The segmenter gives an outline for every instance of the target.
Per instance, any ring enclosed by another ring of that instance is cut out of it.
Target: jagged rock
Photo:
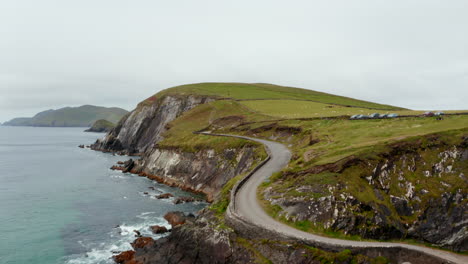
[[[154,226],[150,226],[150,228],[154,234],[160,234],[168,232],[167,228],[163,226],[155,225]]]
[[[135,161],[132,159],[130,159],[124,162],[122,162],[120,161],[116,163],[123,166],[114,165],[109,169],[115,170],[119,170],[125,173],[131,172],[131,171],[135,165]]]
[[[141,235],[140,231],[136,230],[133,230],[133,232],[134,232],[136,237],[141,237]]]
[[[151,246],[154,242],[154,239],[150,237],[139,237],[132,243],[131,244],[131,245],[135,250],[141,248],[143,248],[147,246]]]
[[[407,200],[403,198],[397,197],[390,195],[391,201],[396,210],[399,215],[408,216],[412,215],[413,214],[413,210],[409,207],[408,202]]]
[[[195,199],[194,197],[187,196],[189,197],[178,197],[175,199],[174,199],[173,203],[176,204],[186,203],[189,202],[200,201],[199,199]]]
[[[442,197],[435,199],[433,198],[429,203],[429,207],[425,209],[423,214],[419,217],[417,222],[409,229],[409,234],[425,241],[458,251],[466,251],[468,248],[468,236],[466,222],[466,212],[468,212],[468,205],[465,201],[468,197],[461,189],[455,193],[444,193]]]
[[[115,128],[113,128],[103,140],[98,140],[93,144],[92,148],[97,150],[118,151],[122,151],[126,154],[141,153],[153,148],[155,143],[157,143],[162,139],[162,135],[167,129],[166,125],[178,117],[183,113],[195,107],[200,104],[207,103],[215,99],[205,96],[172,96],[172,95],[154,99],[141,104],[133,111],[121,119]]]
[[[192,215],[185,215],[184,213],[176,211],[177,212],[169,212],[164,215],[164,219],[166,219],[172,227],[173,228],[180,225],[184,224],[188,219],[192,219],[195,217]]]
[[[132,263],[135,264],[139,262],[134,262],[133,257],[134,259],[135,251],[131,250],[128,251],[125,251],[120,253],[120,254],[113,256],[113,258],[116,263],[123,264],[130,264]]]
[[[449,146],[443,144],[433,144],[429,149],[406,145],[402,145],[380,159],[368,161],[363,160],[353,165],[359,166],[362,172],[358,177],[371,187],[376,198],[371,202],[364,202],[345,192],[346,188],[340,187],[340,183],[325,185],[318,183],[314,186],[295,186],[278,192],[271,186],[264,190],[264,198],[272,204],[280,206],[279,216],[293,222],[306,221],[333,230],[338,230],[346,234],[357,235],[365,238],[382,239],[392,239],[411,238],[430,243],[449,249],[460,251],[468,250],[468,234],[462,230],[468,230],[468,223],[466,219],[466,214],[460,213],[468,210],[467,202],[462,197],[468,197],[466,187],[453,192],[454,185],[445,180],[438,181],[438,191],[446,191],[441,197],[427,198],[436,191],[416,187],[428,177],[455,177],[463,179],[467,184],[460,162],[465,152],[463,145]],[[309,169],[310,172],[339,171],[340,163],[321,165],[319,169]],[[286,193],[293,190],[304,195],[287,196]],[[296,174],[283,176],[291,178],[298,177],[302,171]],[[309,193],[317,194],[311,198]],[[425,160],[424,155],[429,159]]]
[[[158,199],[167,199],[171,197],[172,197],[174,196],[170,193],[163,193],[165,194],[156,195],[155,197]]]

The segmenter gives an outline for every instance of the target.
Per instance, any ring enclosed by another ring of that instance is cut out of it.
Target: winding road
[[[250,176],[237,190],[233,190],[235,195],[233,204],[229,206],[230,213],[240,218],[244,221],[249,222],[262,227],[268,230],[274,230],[286,236],[321,244],[349,248],[403,248],[433,256],[451,263],[464,264],[468,264],[468,256],[453,253],[426,247],[400,243],[382,242],[369,242],[346,240],[325,237],[301,231],[275,220],[264,211],[257,198],[257,188],[262,182],[276,172],[288,165],[291,157],[291,153],[287,147],[279,143],[266,140],[235,135],[217,134],[212,134],[208,132],[202,132],[202,134],[217,136],[235,137],[254,141],[263,144],[267,149],[271,158],[252,174]]]

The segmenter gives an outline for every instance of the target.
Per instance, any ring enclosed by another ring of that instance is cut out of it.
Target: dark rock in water
[[[124,164],[124,161],[118,161],[117,164],[122,165]]]
[[[193,198],[195,197],[178,197],[172,202],[175,204],[187,203],[188,202],[201,201],[198,199]]]
[[[359,263],[363,264],[378,263],[387,263],[366,256],[361,253],[354,253],[350,251],[332,252],[323,251],[292,240],[286,241],[275,235],[265,237],[260,230],[253,229],[246,230],[239,234],[233,230],[216,228],[220,222],[206,209],[196,219],[176,228],[167,236],[147,244],[142,248],[135,249],[134,260],[146,264],[160,263],[171,264],[179,264],[222,263],[226,264],[261,263],[315,264],[324,263]],[[389,263],[404,263],[400,257],[401,250],[384,249],[381,254],[377,252],[389,259]],[[411,263],[425,263],[430,264],[441,263],[425,259],[424,262],[414,262],[410,259]],[[242,236],[246,231],[250,235],[247,237]],[[376,252],[372,252],[375,258]],[[416,257],[421,258],[418,254]]]
[[[131,245],[135,250],[141,248],[148,246],[151,246],[154,242],[154,240],[150,237],[139,237],[132,243],[131,244]]]
[[[169,193],[165,193],[163,194],[162,194],[155,196],[157,199],[167,199],[171,197],[173,197],[173,195]]]
[[[134,168],[135,164],[136,163],[132,160],[134,159],[130,159],[124,162],[117,163],[120,165],[114,165],[109,169],[115,170],[119,170],[125,173],[129,172]],[[118,166],[121,165],[123,166]]]
[[[155,190],[155,187],[149,186],[151,187],[147,187],[150,188],[148,189]]]
[[[84,148],[86,146],[82,145],[77,146],[80,148]]]
[[[125,169],[122,171],[125,173],[130,172],[133,168],[135,164],[133,160],[131,159],[124,163]]]
[[[141,237],[141,233],[137,230],[133,230],[133,232],[134,232],[136,237]]]
[[[163,217],[170,223],[173,229],[175,227],[183,224],[187,222],[186,221],[191,219],[192,220],[194,219],[193,215],[186,215],[182,212],[177,211],[173,212],[169,212]]]
[[[130,261],[132,261],[134,257],[135,253],[135,251],[131,250],[127,251],[125,251],[120,253],[120,254],[113,256],[113,258],[116,263],[123,264],[130,264]],[[133,263],[135,263],[134,261]]]
[[[163,226],[155,225],[154,226],[150,226],[150,230],[151,229],[153,233],[158,234],[160,234],[168,232],[167,228]]]
[[[143,194],[148,195],[150,193],[146,192],[143,192]]]

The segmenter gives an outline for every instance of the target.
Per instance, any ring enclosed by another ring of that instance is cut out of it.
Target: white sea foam
[[[143,212],[136,217],[142,220],[135,223],[128,224],[124,223],[114,229],[108,234],[109,238],[106,243],[101,243],[97,245],[92,243],[87,244],[87,243],[80,241],[78,242],[89,250],[84,254],[68,257],[64,262],[68,264],[107,264],[114,263],[112,256],[117,254],[120,252],[132,249],[130,243],[135,240],[135,234],[134,229],[140,232],[142,236],[148,236],[157,239],[163,236],[159,234],[157,235],[153,234],[149,227],[153,225],[160,225],[170,229],[170,225],[161,217],[156,217],[154,212]]]

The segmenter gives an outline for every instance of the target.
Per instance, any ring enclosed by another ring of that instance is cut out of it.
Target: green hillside
[[[460,143],[462,139],[468,137],[468,115],[466,110],[454,111],[447,111],[443,117],[423,117],[421,112],[301,89],[262,84],[215,83],[184,85],[164,90],[141,103],[140,107],[159,102],[167,95],[179,96],[194,95],[209,96],[220,99],[195,107],[167,125],[168,130],[164,134],[164,139],[158,143],[159,148],[177,148],[189,152],[195,152],[205,148],[221,152],[227,148],[235,149],[249,143],[242,139],[193,134],[200,130],[219,133],[244,135],[281,142],[290,148],[293,155],[288,168],[264,183],[258,194],[266,210],[275,218],[286,223],[303,230],[341,238],[362,239],[358,236],[351,236],[338,229],[324,228],[320,222],[294,221],[284,217],[287,211],[263,198],[268,190],[274,193],[273,199],[318,199],[326,195],[333,195],[338,201],[343,193],[357,198],[360,203],[377,204],[390,210],[386,220],[400,225],[404,222],[413,223],[418,215],[399,216],[391,201],[391,196],[403,195],[399,176],[391,178],[390,192],[382,194],[380,200],[374,197],[374,189],[359,172],[361,168],[351,166],[345,171],[339,169],[321,172],[321,168],[333,168],[341,166],[342,162],[355,159],[362,160],[362,164],[379,163],[378,157],[385,156],[391,147],[408,144],[420,146],[423,150],[426,143],[430,146],[435,139],[449,146]],[[429,190],[427,195],[420,194],[422,200],[411,202],[417,205],[426,206],[428,201],[444,192],[451,193],[465,186],[458,174],[446,174],[441,178],[437,177],[428,179],[421,170],[430,170],[433,164],[421,164],[417,174],[411,172],[405,175],[407,181],[415,186],[415,190],[421,192]],[[240,177],[236,177],[223,188],[222,196],[210,207],[221,219],[229,200],[229,190]],[[397,113],[403,116],[398,118],[351,120],[345,116],[355,114],[369,114],[374,112],[385,113]],[[435,150],[426,150],[419,155],[428,161],[437,160],[439,153]],[[370,208],[357,215],[370,220],[374,213]],[[361,230],[372,230],[373,226],[365,221]],[[312,191],[298,192],[304,185]],[[460,165],[465,174],[467,167]],[[327,192],[331,187],[335,188],[333,192]],[[342,190],[338,189],[342,185],[347,187]]]
[[[110,122],[104,119],[100,119],[96,121],[95,121],[91,127],[88,129],[84,131],[87,132],[100,132],[100,133],[104,132],[108,132],[113,128],[116,126],[115,123]]]
[[[257,83],[253,84],[241,83],[198,83],[173,87],[162,91],[156,95],[147,99],[150,101],[158,97],[169,94],[181,94],[186,95],[190,94],[205,95],[223,98],[229,98],[235,100],[258,100],[271,99],[280,100],[285,99],[307,101],[347,106],[388,110],[402,110],[403,108],[359,100],[347,97],[339,96],[311,90],[270,84]]]
[[[117,123],[124,115],[128,113],[126,110],[114,107],[110,108],[88,105],[84,105],[79,107],[67,107],[55,110],[48,110],[41,112],[30,118],[16,118],[4,123],[3,125],[12,126],[32,126],[55,127],[90,127],[96,120],[103,119],[107,120],[113,123]]]

